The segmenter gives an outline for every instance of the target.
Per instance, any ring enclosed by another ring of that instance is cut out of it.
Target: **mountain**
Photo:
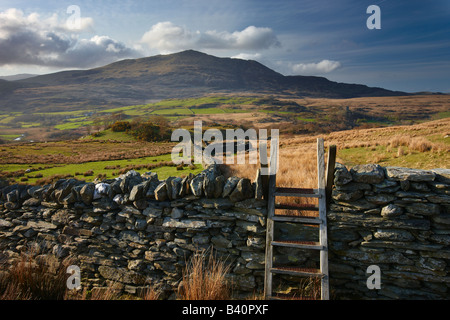
[[[373,88],[362,85],[336,83],[322,77],[300,76],[285,76],[272,70],[256,61],[227,58],[220,58],[191,50],[174,54],[124,60],[94,69],[67,71],[33,77],[11,82],[0,81],[0,110],[9,110],[13,109],[51,111],[66,109],[74,110],[78,108],[142,104],[148,101],[158,99],[193,97],[210,93],[241,93],[246,92],[262,94],[282,94],[292,96],[301,96],[335,98],[347,98],[367,96],[379,96],[406,95],[406,93],[390,91],[382,88]]]
[[[15,74],[17,75],[4,76],[0,76],[0,78],[1,80],[14,81],[25,79],[32,77],[38,76],[35,74]]]

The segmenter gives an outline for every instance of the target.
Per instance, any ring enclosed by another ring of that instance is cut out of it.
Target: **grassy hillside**
[[[280,168],[276,183],[283,186],[315,187],[317,183],[316,172],[316,137],[324,137],[326,146],[337,145],[337,161],[348,166],[369,163],[377,163],[383,166],[399,166],[426,169],[439,168],[450,168],[450,117],[438,120],[411,125],[341,131],[320,135],[290,135],[282,134],[280,138]],[[46,182],[46,178],[56,178],[67,175],[90,181],[99,176],[111,178],[132,169],[142,172],[149,171],[158,172],[161,177],[176,176],[200,172],[201,166],[177,168],[170,162],[170,153],[175,143],[149,143],[130,140],[126,134],[106,131],[103,136],[75,141],[63,142],[33,143],[14,145],[5,145],[0,148],[0,176],[13,179],[17,182],[28,183]],[[228,170],[229,174],[254,178],[259,165],[231,165]]]
[[[323,137],[325,141],[325,146],[337,145],[337,161],[349,167],[359,164],[377,163],[383,166],[398,166],[422,169],[445,168],[450,169],[450,118],[438,120],[412,125],[342,131],[324,135],[308,136],[291,136],[281,135],[280,140],[280,150],[279,169],[277,177],[277,185],[289,187],[307,187],[312,188],[317,187],[317,160],[316,141],[318,137]],[[234,174],[254,178],[259,165],[231,165],[229,174]]]
[[[449,115],[450,95],[441,95],[340,99],[315,99],[311,98],[295,99],[261,95],[209,95],[187,99],[169,99],[138,105],[105,108],[95,112],[93,107],[72,111],[24,112],[16,111],[12,112],[0,111],[0,139],[10,142],[21,136],[22,141],[45,141],[78,138],[104,129],[119,116],[128,121],[135,119],[146,119],[152,116],[159,115],[166,117],[174,128],[192,124],[194,120],[201,120],[207,125],[215,125],[232,127],[279,128],[283,133],[303,134],[327,133],[346,129],[388,126],[403,124],[411,124],[448,117]]]

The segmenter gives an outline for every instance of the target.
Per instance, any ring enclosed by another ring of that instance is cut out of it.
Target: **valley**
[[[437,93],[406,93],[358,85],[338,83],[319,77],[283,76],[255,61],[216,57],[189,50],[176,54],[121,61],[96,69],[67,71],[12,81],[0,80],[0,177],[15,183],[45,184],[62,177],[73,177],[89,181],[116,177],[126,170],[134,169],[140,172],[155,171],[163,178],[173,175],[185,175],[201,171],[201,165],[177,167],[170,161],[170,152],[175,143],[170,141],[171,131],[180,128],[192,130],[194,121],[202,121],[203,129],[280,129],[282,166],[280,181],[288,186],[296,185],[299,179],[314,186],[314,140],[319,136],[324,137],[327,145],[336,144],[338,148],[338,160],[347,165],[375,163],[423,168],[449,167],[450,95]],[[243,167],[232,166],[224,170],[253,178],[257,165]],[[112,129],[120,122],[128,128],[120,131]],[[301,176],[291,175],[293,167]]]

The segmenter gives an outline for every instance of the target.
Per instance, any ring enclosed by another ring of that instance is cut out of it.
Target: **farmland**
[[[280,129],[281,155],[288,158],[282,161],[289,169],[308,158],[307,154],[314,151],[314,138],[323,135],[327,144],[336,144],[338,148],[338,160],[348,165],[372,162],[384,165],[394,165],[421,168],[449,167],[448,110],[450,99],[448,95],[338,99],[287,99],[270,96],[232,95],[211,95],[196,98],[155,101],[147,104],[104,109],[94,112],[87,110],[25,114],[19,112],[3,113],[0,117],[0,138],[7,142],[19,138],[18,142],[0,145],[0,171],[2,176],[16,182],[27,183],[45,183],[47,178],[69,176],[90,181],[96,178],[111,178],[117,176],[127,168],[133,168],[142,171],[156,171],[163,177],[199,172],[202,166],[178,168],[171,164],[170,153],[175,143],[166,140],[157,142],[139,141],[127,132],[113,132],[109,126],[118,119],[131,122],[164,117],[170,131],[179,128],[192,129],[194,120],[203,122],[203,129],[214,128],[222,129],[231,128]],[[252,177],[256,171],[247,166],[245,170],[232,167],[239,174]],[[298,168],[299,174],[305,177],[304,170],[315,170],[315,163]],[[294,184],[297,178],[286,170],[286,184]]]

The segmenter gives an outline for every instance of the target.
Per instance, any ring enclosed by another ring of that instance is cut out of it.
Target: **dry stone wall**
[[[259,173],[254,182],[236,177],[225,178],[215,165],[211,165],[200,174],[160,181],[155,173],[140,174],[131,171],[117,179],[93,183],[87,183],[75,180],[61,180],[51,185],[43,186],[9,185],[0,183],[0,262],[6,268],[20,253],[29,251],[30,246],[37,247],[36,254],[53,254],[62,259],[72,255],[81,269],[82,285],[86,288],[113,286],[119,290],[133,293],[148,285],[163,291],[163,298],[171,298],[180,283],[185,264],[196,251],[212,249],[218,257],[227,259],[231,266],[229,277],[233,280],[235,296],[251,295],[263,290],[267,204],[261,197],[263,193]],[[331,202],[328,215],[329,262],[331,297],[335,299],[448,299],[450,295],[450,169],[422,170],[380,166],[372,164],[347,168],[337,163]],[[318,266],[317,257],[288,250],[278,250],[275,255],[276,263],[304,263]],[[290,239],[294,236],[303,239],[295,225],[288,223],[275,228],[276,237]],[[371,265],[380,268],[380,288],[368,289],[367,282],[371,274],[366,272]],[[306,225],[307,234],[315,234],[317,229]]]
[[[161,182],[155,173],[142,174],[131,171],[117,179],[94,183],[86,183],[75,180],[61,180],[48,186],[3,185],[0,192],[0,260],[8,265],[23,251],[29,251],[29,245],[37,246],[36,254],[54,254],[62,259],[68,256],[75,257],[74,263],[81,268],[82,286],[88,289],[109,286],[131,293],[145,286],[151,286],[163,292],[163,298],[169,298],[176,290],[189,257],[196,252],[204,250],[213,251],[217,258],[225,259],[231,266],[229,277],[233,279],[235,295],[248,295],[263,289],[266,210],[266,201],[255,198],[255,194],[260,194],[260,183],[236,177],[225,179],[216,165],[211,165],[202,173],[181,178],[169,178]]]
[[[335,185],[332,195],[332,201],[328,215],[330,258],[330,274],[331,288],[337,298],[408,299],[450,299],[450,169],[421,170],[393,167],[383,167],[371,164],[354,167],[350,169],[338,164],[335,171]],[[381,288],[368,289],[367,281],[373,273],[365,273],[371,264],[380,267]]]

